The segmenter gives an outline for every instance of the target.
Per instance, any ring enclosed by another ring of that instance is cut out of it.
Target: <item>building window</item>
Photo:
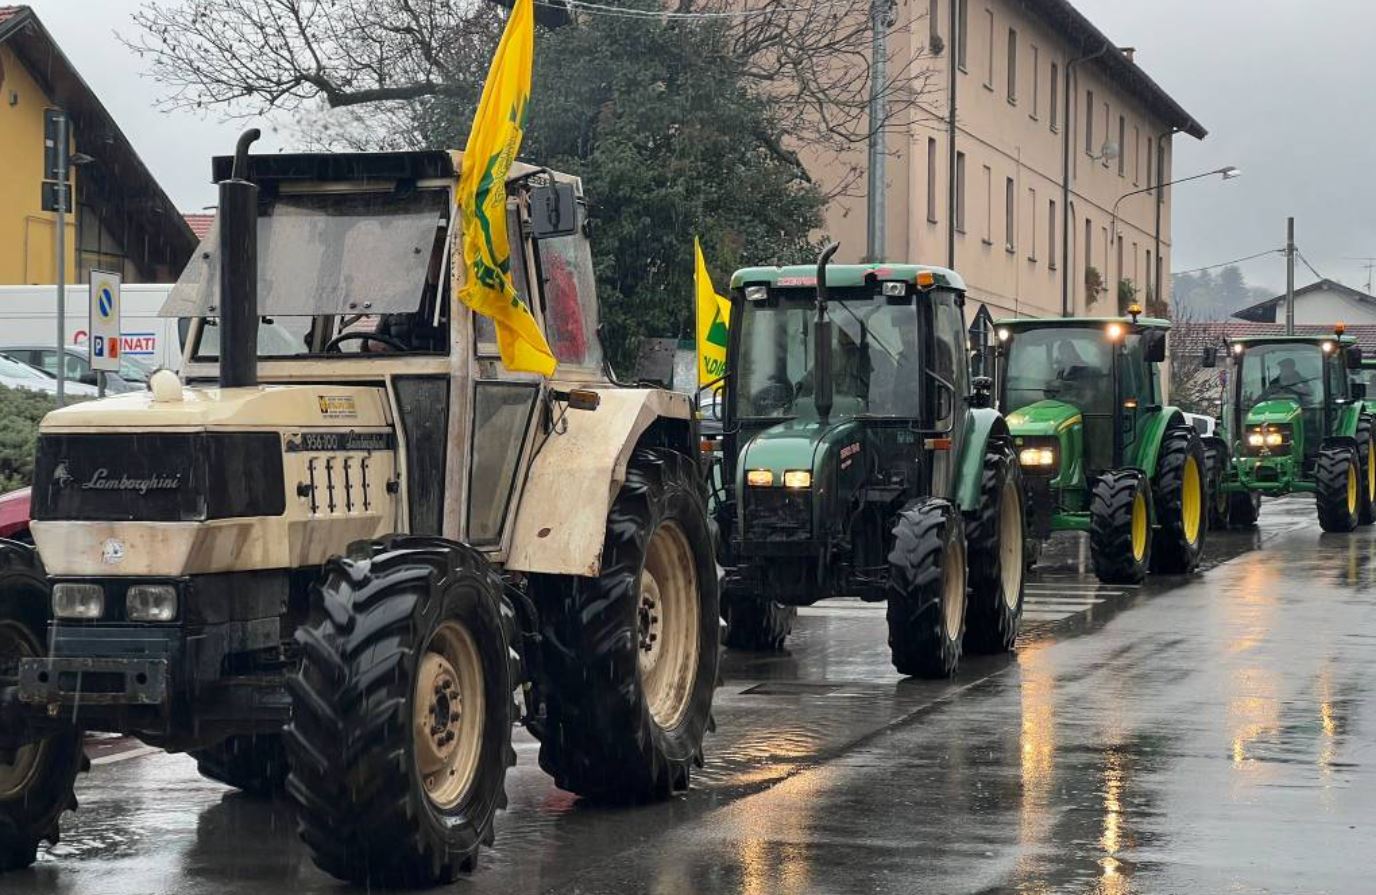
[[[1092,234],[1093,231],[1092,220],[1087,216],[1085,220],[1083,253],[1084,251],[1084,265],[1086,269],[1093,267]]]
[[[1048,116],[1050,129],[1054,132],[1059,131],[1059,104],[1060,92],[1059,65],[1053,61],[1050,65],[1049,100],[1049,109]]]
[[[990,166],[982,166],[984,195],[986,200],[982,241],[988,245],[992,245],[992,171]]]
[[[1010,28],[1008,32],[1007,57],[1007,99],[1012,104],[1017,104],[1017,33],[1015,29]]]
[[[937,223],[937,182],[938,156],[937,139],[928,137],[927,146],[927,218],[929,222]]]
[[[1120,115],[1118,121],[1118,175],[1120,178],[1125,176],[1125,162],[1127,150],[1126,145],[1126,121],[1124,115]]]
[[[1158,175],[1159,183],[1162,187],[1170,181],[1168,153],[1167,145],[1164,139],[1159,141],[1157,145],[1158,159]],[[1164,203],[1164,189],[1157,189],[1157,199],[1158,203]]]
[[[1147,161],[1146,174],[1147,186],[1151,187],[1155,185],[1153,178],[1154,164],[1154,148],[1152,138],[1148,137],[1147,142]]]
[[[1134,125],[1133,136],[1133,154],[1134,158],[1133,171],[1133,180],[1134,186],[1140,185],[1141,153],[1141,145],[1140,128]]]
[[[956,183],[955,229],[963,234],[966,229],[966,158],[964,152],[956,152],[956,169],[955,173]]]
[[[929,7],[929,46],[933,53],[939,52],[937,48],[941,40],[938,27],[939,23],[939,0],[930,0]]]
[[[1110,140],[1110,112],[1108,102],[1103,102],[1103,118],[1104,126],[1103,131],[1105,143]],[[1109,163],[1108,154],[1101,151],[1101,163],[1104,167],[1108,167]]]
[[[995,21],[993,11],[986,9],[987,25],[987,38],[986,75],[984,81],[984,87],[992,90],[994,81],[994,47]]]
[[[1145,267],[1146,285],[1146,297],[1149,302],[1153,297],[1152,291],[1153,285],[1152,251],[1149,248],[1146,252],[1146,263]]]
[[[1031,118],[1036,119],[1040,100],[1040,92],[1039,88],[1040,80],[1039,55],[1039,48],[1034,45],[1030,47],[1032,80],[1031,87],[1031,102],[1029,113]]]
[[[1102,258],[1103,264],[1101,271],[1106,279],[1109,274],[1108,268],[1109,262],[1109,249],[1110,239],[1107,226],[1101,228],[1101,239],[1103,246],[1103,254]]]
[[[1037,199],[1035,189],[1029,187],[1028,191],[1027,220],[1028,225],[1026,229],[1029,241],[1029,251],[1028,260],[1035,262],[1037,258],[1036,250],[1037,246],[1036,238],[1035,217],[1037,213]]]
[[[1093,115],[1095,107],[1093,90],[1087,90],[1084,116],[1084,150],[1087,155],[1094,156],[1094,138]]]
[[[968,71],[968,0],[954,0],[957,4],[957,27],[955,36],[956,44],[956,59],[958,67],[963,71]]]
[[[1047,247],[1048,267],[1053,270],[1057,269],[1057,233],[1058,221],[1056,200],[1049,200],[1048,212],[1048,230]]]
[[[1016,200],[1015,191],[1015,184],[1013,178],[1006,178],[1005,195],[1005,235],[1006,239],[1005,248],[1010,253],[1015,251]]]

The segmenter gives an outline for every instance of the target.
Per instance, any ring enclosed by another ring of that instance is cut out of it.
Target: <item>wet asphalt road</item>
[[[707,761],[688,795],[663,805],[631,809],[594,808],[555,788],[535,765],[536,744],[522,734],[494,849],[484,851],[478,872],[453,888],[476,893],[710,893],[1253,892],[1364,893],[1376,891],[1365,857],[1376,849],[1376,594],[1371,591],[1376,532],[1321,536],[1307,500],[1267,503],[1258,530],[1212,535],[1210,570],[1192,578],[1160,579],[1141,588],[1101,587],[1081,570],[1083,546],[1067,536],[1030,583],[1025,633],[1015,657],[968,660],[951,683],[904,681],[889,666],[882,606],[840,600],[804,610],[786,655],[728,654]],[[287,807],[251,799],[199,778],[190,760],[107,741],[92,745],[96,765],[78,789],[82,810],[68,817],[65,840],[29,871],[0,877],[2,893],[302,893],[350,891],[314,869],[298,843]]]

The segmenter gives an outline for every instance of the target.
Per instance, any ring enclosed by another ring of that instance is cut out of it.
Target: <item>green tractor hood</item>
[[[854,439],[858,426],[854,423],[834,423],[823,424],[816,420],[788,420],[752,435],[742,452],[737,474],[743,478],[745,471],[766,469],[773,472],[775,484],[781,483],[784,472],[791,470],[806,470],[819,473],[814,467],[826,454],[825,446],[839,444],[848,437]]]
[[[1297,401],[1287,398],[1278,398],[1262,401],[1252,407],[1248,412],[1245,421],[1247,425],[1254,425],[1284,423],[1292,423],[1301,416],[1302,411]]]
[[[1053,399],[1045,399],[1026,406],[1008,414],[1007,421],[1011,433],[1015,436],[1057,436],[1060,432],[1083,420],[1081,411],[1073,405]]]

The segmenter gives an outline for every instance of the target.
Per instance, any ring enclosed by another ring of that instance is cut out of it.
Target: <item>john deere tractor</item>
[[[824,253],[817,267],[749,268],[735,273],[725,409],[724,460],[728,488],[717,517],[730,542],[724,603],[729,645],[776,649],[786,638],[798,606],[844,595],[887,602],[888,636],[894,666],[903,674],[942,678],[954,673],[963,649],[982,652],[1011,650],[1019,627],[1023,595],[1023,511],[1021,477],[1006,423],[989,405],[988,382],[971,383],[964,316],[964,283],[953,271],[907,264],[827,265],[835,244]]]
[[[235,157],[214,160],[220,195],[216,225],[170,295],[164,314],[189,320],[183,377],[160,371],[147,390],[58,410],[42,421],[32,492],[34,549],[0,541],[0,868],[30,865],[40,840],[54,841],[83,761],[82,730],[116,731],[195,758],[203,773],[246,791],[284,791],[296,806],[301,836],[318,866],[340,878],[383,885],[436,885],[473,866],[502,806],[514,723],[524,723],[540,742],[539,763],[565,791],[620,802],[661,799],[686,788],[708,727],[720,647],[718,581],[691,409],[687,398],[657,389],[619,387],[605,375],[596,336],[597,304],[579,180],[518,164],[507,187],[514,281],[561,363],[553,378],[506,370],[493,326],[457,299],[464,278],[454,194],[461,157],[445,152],[249,156],[250,131]]]
[[[1193,571],[1200,561],[1207,525],[1206,459],[1200,437],[1178,409],[1165,404],[1159,365],[1165,358],[1168,321],[1131,315],[1120,318],[1017,318],[995,322],[999,342],[998,391],[1023,474],[1032,537],[1044,540],[1057,531],[1088,532],[1094,571],[1106,583],[1137,583],[1150,571],[1181,573]]]
[[[1339,328],[1331,335],[1301,335],[1255,336],[1228,341],[1228,372],[1222,420],[1232,447],[1232,468],[1222,486],[1231,494],[1277,496],[1290,493],[1314,493],[1320,527],[1328,532],[1345,532],[1376,520],[1376,464],[1372,463],[1376,425],[1364,402],[1366,386],[1352,375],[1362,367],[1361,349]],[[1205,350],[1204,363],[1211,368],[1219,363],[1216,349]]]

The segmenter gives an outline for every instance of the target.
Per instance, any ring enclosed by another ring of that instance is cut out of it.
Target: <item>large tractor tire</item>
[[[480,845],[492,843],[495,812],[506,805],[505,774],[516,758],[511,743],[519,665],[513,650],[514,618],[498,577],[478,551],[436,538],[396,536],[381,542],[356,542],[344,558],[331,558],[314,590],[311,621],[295,634],[302,651],[301,670],[287,681],[294,713],[285,735],[291,768],[286,790],[296,804],[301,835],[318,867],[341,879],[370,885],[415,887],[445,884],[475,867]]]
[[[1020,468],[1012,451],[1003,445],[991,445],[984,458],[979,507],[966,520],[967,546],[969,562],[968,581],[968,600],[964,648],[972,653],[996,653],[1012,651],[1018,632],[1023,608],[1025,559],[1024,495]]]
[[[1151,494],[1146,478],[1140,471],[1129,469],[1106,472],[1094,482],[1091,497],[1091,517],[1090,536],[1091,556],[1096,575],[1103,582],[1113,584],[1139,584],[1148,572],[1153,544],[1151,534]]]
[[[955,674],[962,652],[966,613],[968,577],[964,528],[960,510],[944,499],[924,498],[911,502],[901,511],[894,529],[894,543],[889,559],[890,573],[887,591],[887,617],[892,664],[903,675],[929,678],[946,678]]]
[[[1315,464],[1316,502],[1318,519],[1323,532],[1350,532],[1358,526],[1360,509],[1361,479],[1357,450],[1349,446],[1337,445],[1321,449]]]
[[[688,788],[691,765],[702,763],[702,741],[711,723],[711,704],[720,660],[719,591],[711,537],[697,462],[671,450],[642,448],[633,453],[625,481],[611,507],[607,521],[600,576],[593,578],[538,576],[531,584],[542,623],[545,715],[539,761],[561,789],[604,801],[635,802],[662,799]]]
[[[723,618],[726,624],[725,645],[736,649],[762,651],[777,651],[782,649],[786,639],[791,632],[797,615],[797,607],[784,605],[771,600],[728,590],[722,593]]]
[[[1158,456],[1153,492],[1155,523],[1151,556],[1151,570],[1169,574],[1185,574],[1197,570],[1203,550],[1208,526],[1207,468],[1203,446],[1197,433],[1193,428],[1181,427],[1167,431],[1163,437]]]
[[[84,754],[82,733],[74,728],[16,748],[13,744],[0,743],[0,871],[20,870],[35,863],[38,845],[44,841],[55,846],[59,841],[59,820],[64,810],[77,808],[74,787],[76,775],[90,766]],[[34,548],[0,539],[0,690],[17,686],[19,659],[43,657],[50,611],[50,590]]]
[[[1207,471],[1207,486],[1206,491],[1208,511],[1208,527],[1212,530],[1225,530],[1229,524],[1229,494],[1223,488],[1224,474],[1227,463],[1226,448],[1221,447],[1217,438],[1211,438],[1204,441],[1205,463]]]
[[[1259,492],[1236,491],[1228,493],[1228,524],[1232,527],[1250,527],[1255,525],[1259,518],[1262,497]]]
[[[271,796],[283,790],[290,769],[281,736],[276,734],[255,735],[233,736],[220,743],[206,749],[192,751],[190,755],[197,761],[197,770],[204,777],[261,797]]]
[[[1355,433],[1358,449],[1359,465],[1359,503],[1358,520],[1360,525],[1369,525],[1376,521],[1376,440],[1376,430],[1370,417],[1364,416],[1359,420]]]

